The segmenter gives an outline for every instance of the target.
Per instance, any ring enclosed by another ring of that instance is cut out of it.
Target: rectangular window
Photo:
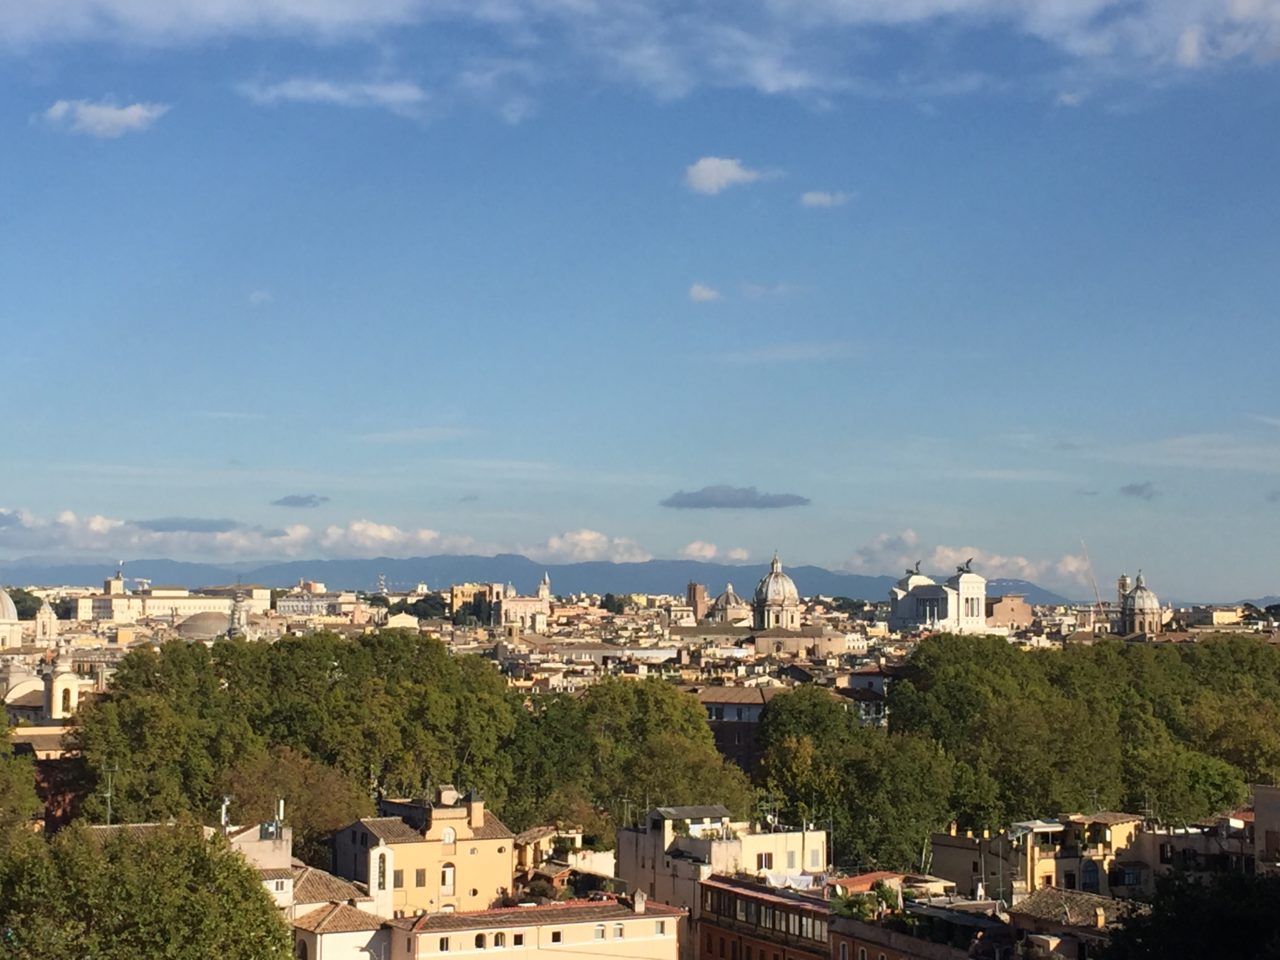
[[[441,937],[439,940],[438,947],[439,952],[449,952],[449,938],[445,937]]]
[[[595,926],[594,937],[595,940],[605,940],[605,927],[602,923]]]
[[[787,853],[787,868],[790,870],[794,870],[796,866],[796,852],[790,849]]]
[[[772,852],[757,854],[757,870],[771,870],[773,866],[773,861]]]
[[[551,942],[554,944],[558,944],[562,942],[562,934],[560,930],[556,930],[551,932]]]
[[[713,939],[711,934],[709,931],[705,936],[705,950],[709,955],[713,949]]]
[[[718,956],[723,959],[726,955],[726,942],[724,937],[719,937],[719,947]]]
[[[660,920],[655,922],[655,934],[658,936],[665,936],[666,932],[666,925],[665,921]]]
[[[614,939],[623,939],[625,930],[623,923],[616,923],[614,926]]]
[[[514,946],[519,947],[524,946],[524,933],[515,933],[513,936],[513,942]]]
[[[820,853],[817,848],[813,848],[808,852],[810,853],[809,860],[809,865],[811,869],[819,868],[821,865],[819,857]]]
[[[420,888],[426,886],[426,871],[424,868],[420,868],[415,871],[415,886]]]
[[[738,940],[732,940],[730,946],[731,960],[738,960]]]
[[[399,869],[393,870],[393,888],[398,889],[403,888],[403,870]]]

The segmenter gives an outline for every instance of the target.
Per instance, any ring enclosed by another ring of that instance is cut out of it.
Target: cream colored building
[[[802,878],[827,871],[827,834],[820,830],[773,830],[753,823],[732,821],[728,809],[720,805],[659,807],[649,812],[640,825],[617,830],[617,873],[631,891],[644,893],[650,900],[690,911],[694,924],[700,914],[698,883],[715,874],[752,874],[770,880],[804,882]],[[696,946],[693,937],[686,937],[684,954],[692,957]]]
[[[261,587],[214,587],[202,592],[195,592],[183,587],[150,586],[131,592],[126,589],[123,576],[118,571],[115,576],[106,580],[101,593],[75,598],[75,620],[82,622],[99,621],[130,623],[145,619],[157,619],[177,623],[201,613],[215,613],[225,616],[229,622],[238,602],[243,615],[266,615],[271,608],[271,590]]]
[[[391,951],[387,960],[416,960],[427,957],[478,957],[497,954],[510,960],[564,960],[568,957],[589,960],[677,960],[680,951],[679,924],[684,912],[664,905],[649,905],[640,893],[633,899],[580,900],[541,905],[488,910],[469,914],[433,914],[391,921]]]
[[[483,799],[473,791],[462,797],[454,787],[447,785],[438,789],[434,804],[410,800],[382,800],[379,817],[360,819],[333,835],[334,874],[366,885],[374,901],[373,912],[385,916],[411,916],[422,911],[429,913],[479,910],[492,907],[511,893],[515,868],[514,835],[494,814],[486,810]]]

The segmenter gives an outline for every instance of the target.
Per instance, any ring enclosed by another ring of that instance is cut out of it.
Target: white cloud
[[[632,539],[611,537],[604,533],[587,528],[551,536],[544,544],[522,551],[533,559],[560,562],[610,561],[615,562],[643,562],[653,557]]]
[[[255,289],[248,294],[248,302],[252,305],[256,306],[268,304],[274,302],[274,296],[271,291],[264,289]]]
[[[738,159],[707,156],[701,158],[686,168],[684,180],[687,188],[702,194],[715,195],[732,186],[751,183],[763,179],[775,177],[778,173],[747,168]]]
[[[361,109],[383,109],[402,115],[419,116],[430,99],[428,93],[416,83],[406,80],[380,81],[336,81],[313,77],[296,77],[273,83],[250,82],[239,85],[240,92],[254,103],[262,105],[273,105],[281,103],[311,103]]]
[[[1004,555],[969,546],[930,545],[925,543],[914,530],[907,529],[896,533],[880,533],[869,543],[857,549],[854,555],[844,566],[852,572],[873,575],[896,575],[920,561],[922,572],[945,574],[972,558],[974,571],[988,578],[1008,578],[1050,583],[1066,589],[1083,586],[1089,583],[1087,562],[1083,555],[1066,554],[1056,559],[1034,560],[1021,555]]]
[[[681,556],[687,559],[702,561],[709,561],[717,557],[718,549],[715,544],[702,541],[692,541],[681,550]]]
[[[682,96],[699,87],[737,88],[810,98],[817,105],[839,93],[875,96],[961,96],[989,90],[994,83],[1025,90],[1028,73],[1051,92],[1063,71],[1119,81],[1236,60],[1263,64],[1280,54],[1280,8],[1274,0],[1186,0],[1136,3],[1126,0],[746,0],[733,4],[656,2],[651,0],[243,0],[60,0],[0,4],[0,46],[16,47],[84,41],[142,48],[250,38],[295,38],[318,45],[354,39],[374,43],[388,56],[412,57],[438,75],[461,74],[478,48],[492,61],[525,60],[559,81],[602,78],[639,87],[661,97]],[[865,52],[897,46],[897,63],[874,79],[859,71]],[[519,118],[528,108],[505,86],[496,102],[502,111]],[[431,31],[430,57],[408,46],[420,33],[408,27]],[[994,34],[1009,42],[974,44],[968,36]],[[1026,49],[1049,54],[1029,58]]]
[[[1072,91],[1063,91],[1058,94],[1055,100],[1055,105],[1066,107],[1075,107],[1083,104],[1083,95],[1078,92]]]
[[[709,286],[696,282],[691,285],[688,292],[688,296],[690,300],[697,303],[714,302],[722,299],[721,293],[717,290]]]
[[[801,195],[800,202],[803,206],[811,208],[832,208],[845,205],[851,198],[850,194],[842,192],[808,191]]]
[[[167,518],[163,521],[131,521],[97,514],[83,517],[66,510],[49,519],[26,511],[0,508],[0,557],[31,555],[116,558],[146,556],[225,561],[245,559],[403,557],[422,555],[522,553],[537,560],[575,562],[598,560],[617,562],[643,562],[652,556],[633,540],[584,529],[558,534],[533,547],[484,542],[464,534],[448,533],[425,527],[410,527],[364,518],[316,529],[300,523],[278,528],[194,518]]]
[[[145,130],[168,111],[169,107],[163,104],[137,102],[123,107],[106,100],[96,102],[85,100],[58,100],[43,113],[44,120],[53,127],[104,139],[114,139],[131,132],[139,132]]]
[[[739,547],[730,549],[725,553],[726,559],[735,562],[742,562],[748,560],[750,555],[748,550]]]

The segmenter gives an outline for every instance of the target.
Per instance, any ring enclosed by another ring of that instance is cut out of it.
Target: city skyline
[[[1017,13],[989,0],[888,5],[836,0],[738,5],[573,2],[232,4],[218,6],[100,1],[0,11],[0,254],[7,363],[0,392],[10,423],[0,467],[0,558],[153,556],[213,560],[514,552],[549,561],[670,557],[764,563],[776,548],[787,562],[885,575],[917,560],[940,571],[973,555],[986,576],[1023,577],[1074,597],[1087,585],[1082,540],[1101,584],[1141,566],[1164,595],[1232,598],[1275,593],[1273,528],[1280,511],[1280,400],[1261,363],[1277,344],[1280,249],[1276,241],[1280,17],[1263,3],[1026,5]]]

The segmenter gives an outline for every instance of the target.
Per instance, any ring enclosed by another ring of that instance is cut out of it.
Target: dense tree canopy
[[[157,652],[135,651],[124,657],[109,696],[83,710],[75,737],[96,783],[113,769],[113,809],[118,820],[143,821],[188,814],[210,820],[226,791],[236,797],[231,815],[239,822],[270,811],[274,793],[286,799],[286,814],[305,853],[324,866],[322,834],[365,810],[372,795],[418,796],[443,782],[480,790],[493,810],[517,830],[549,818],[579,822],[602,840],[609,835],[628,802],[724,802],[742,814],[751,808],[752,792],[744,775],[718,755],[698,701],[661,681],[606,680],[579,696],[524,697],[511,691],[493,663],[474,656],[452,656],[439,641],[400,631],[381,631],[350,640],[326,634],[284,638],[274,645],[221,640],[211,648],[169,642]],[[105,815],[105,793],[98,788],[85,800],[84,813],[97,821]]]
[[[69,828],[47,842],[31,834],[11,840],[0,851],[0,954],[20,960],[91,957],[97,960],[134,960],[139,957],[191,960],[286,960],[291,954],[289,932],[255,871],[217,835],[207,840],[197,826],[176,826],[136,835],[124,830],[103,838],[84,828]]]
[[[20,620],[33,620],[41,607],[43,602],[41,598],[22,588],[10,587],[4,589],[11,598]]]
[[[1229,957],[1233,960],[1280,960],[1280,913],[1275,909],[1280,900],[1280,877],[1222,873],[1198,881],[1176,873],[1159,879],[1150,911],[1135,911],[1123,918],[1103,956],[1109,960],[1164,960],[1174,957],[1184,960],[1214,960]]]

